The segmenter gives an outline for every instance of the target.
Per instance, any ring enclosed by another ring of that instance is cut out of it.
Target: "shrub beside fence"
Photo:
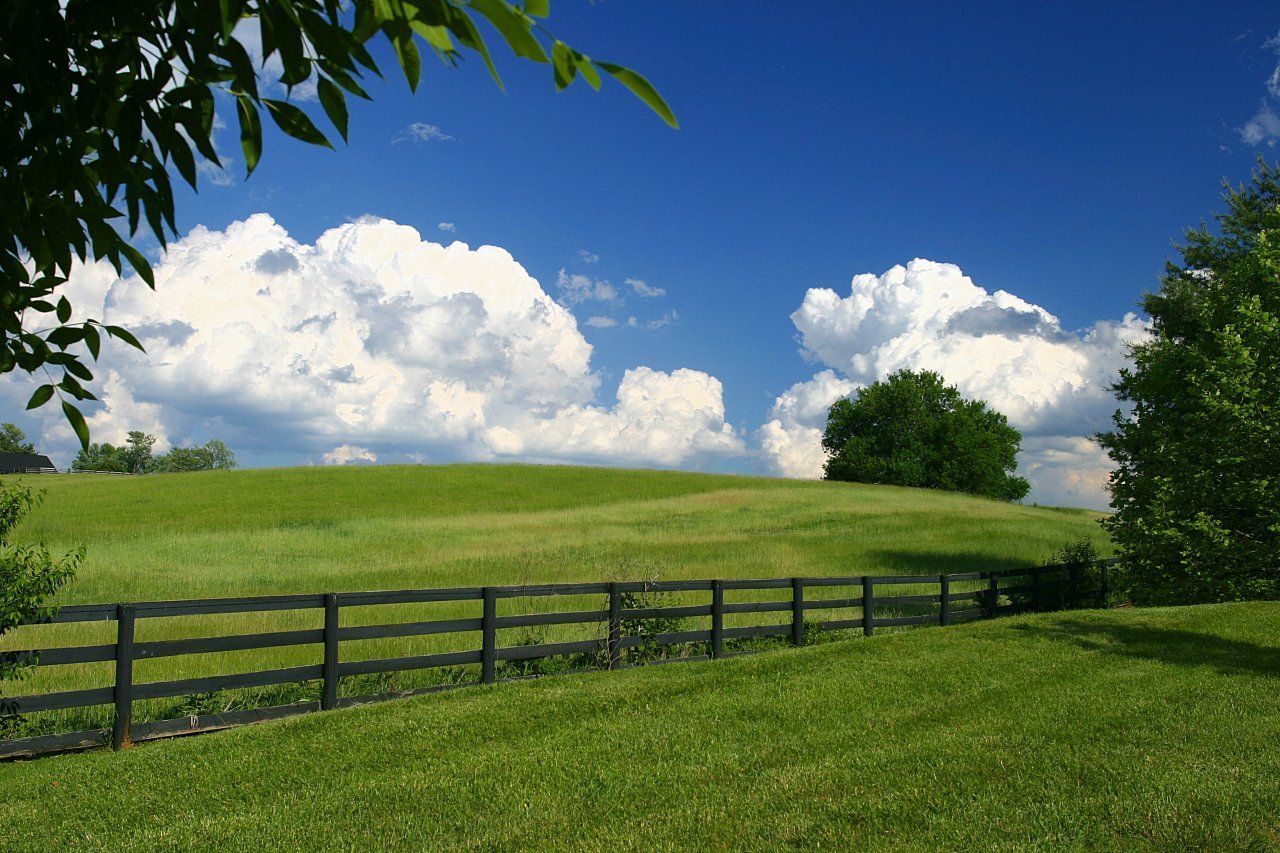
[[[64,606],[50,622],[115,621],[115,643],[6,652],[39,667],[114,661],[113,685],[0,699],[0,713],[9,716],[100,705],[114,706],[112,727],[0,741],[0,759],[25,757],[108,744],[118,749],[138,741],[209,731],[237,725],[465,685],[500,681],[499,666],[569,656],[583,664],[576,668],[616,669],[648,663],[713,659],[740,652],[733,647],[768,638],[803,646],[810,632],[860,631],[869,636],[879,629],[951,624],[1015,612],[1104,605],[1108,599],[1107,560],[1094,563],[957,574],[550,584],[187,600]],[[322,663],[205,677],[135,683],[134,661],[173,656],[277,648],[288,646],[320,646]],[[323,628],[135,642],[136,621],[150,618],[311,609],[323,611]],[[317,700],[134,724],[133,707],[138,701],[301,682],[320,682]],[[342,642],[479,632],[479,649],[361,660],[342,660]],[[362,696],[339,697],[342,678],[447,667],[471,667],[479,678],[434,687]],[[479,617],[350,626],[341,625],[342,608],[430,602],[479,602]],[[585,624],[600,625],[602,636],[588,640],[499,646],[499,630]],[[563,596],[604,596],[602,607],[586,610],[499,614],[500,602],[513,599],[547,599]],[[706,595],[706,604],[649,607],[652,594],[689,593]],[[726,615],[786,613],[777,623],[725,627]],[[726,595],[748,590],[787,590],[783,599],[762,601],[726,601]],[[927,593],[877,595],[877,585],[935,587]],[[825,598],[807,594],[825,588],[857,590],[858,597]],[[810,611],[846,611],[849,617],[807,622]],[[668,630],[692,618],[710,622],[698,630]],[[685,649],[679,656],[639,655],[639,650]],[[953,592],[953,583],[972,588]]]

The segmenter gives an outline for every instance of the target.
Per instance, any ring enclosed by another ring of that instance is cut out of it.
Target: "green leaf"
[[[197,185],[197,175],[194,157],[187,143],[175,130],[171,135],[169,142],[169,153],[172,160],[184,180],[194,189]]]
[[[493,62],[492,57],[483,38],[471,18],[465,11],[447,6],[454,11],[448,22],[448,26],[460,43],[478,53],[483,60],[491,76],[500,89],[505,91],[505,86]]]
[[[65,326],[61,326],[51,331],[45,338],[48,343],[61,349],[65,349],[69,346],[83,339],[84,335],[83,327]]]
[[[438,54],[447,55],[457,51],[447,28],[443,26],[426,23],[418,19],[413,19],[410,23],[411,30],[421,36]]]
[[[524,10],[526,14],[534,17],[547,18],[550,14],[550,0],[525,0],[524,5]]]
[[[126,343],[140,351],[145,352],[144,347],[132,333],[122,327],[111,325],[103,326],[109,335]]]
[[[80,440],[82,448],[87,450],[89,443],[90,433],[82,413],[76,407],[66,400],[62,400],[62,408],[65,416],[73,429]]]
[[[84,339],[87,347],[95,360],[96,361],[99,357],[101,343],[99,334],[96,328],[92,324],[92,320],[83,327]]]
[[[318,82],[318,91],[319,99],[328,117],[345,141],[348,137],[348,112],[343,92],[336,84],[327,78],[321,77]]]
[[[297,107],[285,101],[264,98],[264,103],[277,126],[285,133],[294,138],[308,143],[333,148],[328,140],[315,126],[307,115]]]
[[[93,378],[93,374],[82,364],[77,359],[73,358],[64,365],[64,369],[85,382],[90,382]]]
[[[64,374],[61,381],[55,386],[78,399],[97,399],[85,389],[71,374]]]
[[[121,237],[119,245],[121,250],[137,273],[153,290],[155,286],[154,275],[149,263],[140,252]]]
[[[597,67],[614,77],[653,110],[670,126],[678,129],[678,122],[674,114],[656,89],[640,74],[626,67],[606,62],[594,62]]]
[[[234,81],[237,87],[244,93],[254,98],[258,97],[256,71],[247,52],[239,41],[234,39],[229,39],[222,48],[222,54],[231,67],[235,76]]]
[[[601,86],[601,79],[595,67],[589,58],[575,51],[573,55],[576,66],[581,75],[594,90],[599,91]]]
[[[470,5],[483,15],[499,32],[517,57],[527,58],[533,61],[544,63],[549,60],[542,46],[532,34],[530,22],[519,11],[503,0],[470,0]]]
[[[70,320],[72,312],[72,306],[65,296],[62,296],[57,304],[56,312],[59,322],[64,324]]]
[[[334,64],[322,61],[321,65],[332,80],[349,93],[366,100],[371,100],[368,94],[358,84],[352,76]]]
[[[262,133],[260,119],[255,102],[245,95],[237,98],[237,112],[239,120],[242,150],[245,156],[246,166],[246,178],[254,170],[259,161],[262,148]]]
[[[415,92],[420,80],[421,66],[421,58],[412,34],[408,34],[393,40],[393,45],[410,90]]]
[[[552,60],[557,91],[562,90],[572,83],[576,73],[576,63],[574,62],[571,49],[561,41],[557,40],[553,44]]]
[[[54,393],[54,386],[50,384],[44,384],[37,388],[31,397],[26,407],[28,410],[37,408],[48,402],[52,397]]]

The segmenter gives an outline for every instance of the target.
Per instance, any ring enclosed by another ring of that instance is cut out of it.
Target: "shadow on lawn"
[[[899,573],[916,575],[966,573],[1010,569],[1027,568],[1031,563],[1024,559],[999,557],[978,553],[961,554],[927,550],[875,549],[868,555],[872,560]]]
[[[1014,630],[1037,637],[1066,641],[1080,648],[1101,653],[1186,666],[1210,666],[1224,674],[1250,674],[1280,677],[1280,648],[1224,638],[1192,631],[1068,619],[1047,624],[1014,625]]]

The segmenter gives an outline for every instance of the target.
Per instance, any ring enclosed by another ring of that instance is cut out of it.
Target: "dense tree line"
[[[93,443],[79,452],[72,464],[74,470],[107,471],[139,474],[207,470],[228,470],[237,466],[235,455],[222,440],[213,439],[201,446],[189,447],[175,447],[158,456],[152,452],[157,437],[139,431],[129,431],[125,444],[117,447],[109,443]]]

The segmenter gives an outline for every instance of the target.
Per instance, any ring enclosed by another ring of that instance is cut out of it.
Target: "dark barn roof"
[[[54,464],[47,456],[40,454],[12,453],[0,453],[0,474],[13,473],[21,473],[30,469],[55,468]]]

